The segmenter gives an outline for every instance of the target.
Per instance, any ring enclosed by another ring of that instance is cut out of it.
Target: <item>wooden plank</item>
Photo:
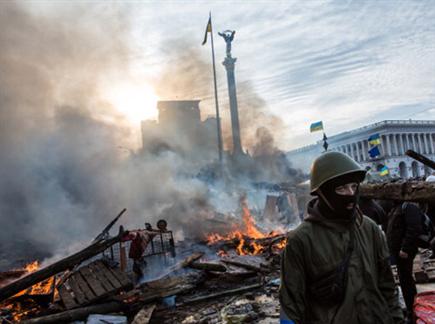
[[[157,291],[148,290],[141,292],[140,302],[127,305],[123,302],[126,296],[114,296],[115,301],[105,303],[96,305],[92,305],[45,316],[30,319],[20,322],[20,324],[47,324],[70,323],[71,321],[84,320],[91,314],[103,314],[123,312],[129,310],[129,306],[134,307],[153,302],[159,302],[163,298],[168,296],[181,294],[189,290],[193,289],[196,285],[182,285],[182,287],[175,288],[171,290]],[[137,291],[132,291],[132,293],[137,293]]]
[[[22,324],[48,324],[69,323],[73,321],[80,320],[86,320],[90,314],[102,314],[115,313],[120,312],[126,309],[125,303],[111,301],[107,303],[83,307],[58,313],[30,319],[19,322]]]
[[[79,286],[74,277],[75,276],[71,276],[66,282],[70,287],[80,305],[85,303],[88,301],[82,290]]]
[[[229,264],[234,266],[243,268],[249,270],[254,271],[260,273],[264,273],[271,272],[267,270],[257,266],[250,264],[232,260],[228,260],[224,259],[225,260],[220,260],[224,263]]]
[[[71,294],[67,289],[65,285],[59,287],[58,291],[61,299],[67,309],[71,309],[76,307],[79,306],[75,301]]]
[[[125,271],[127,266],[127,256],[125,246],[122,242],[119,242],[120,261],[120,267],[121,271]]]
[[[210,271],[222,272],[226,272],[227,269],[226,268],[224,265],[215,263],[207,262],[192,262],[189,266],[190,268],[199,270]]]
[[[256,284],[235,289],[223,291],[203,296],[198,296],[190,299],[186,299],[180,304],[183,305],[199,302],[206,301],[204,300],[216,299],[220,297],[232,295],[236,295],[241,294],[248,291],[257,289],[262,287],[264,285],[260,283]]]
[[[435,194],[435,183],[419,181],[411,181],[407,182],[391,182],[370,184],[366,183],[360,185],[360,193],[362,197],[373,199],[404,201],[425,202],[432,201]]]
[[[26,274],[27,274],[27,270],[19,269],[21,270],[14,270],[2,272],[0,272],[0,280],[6,280],[19,278]]]
[[[46,279],[56,274],[71,268],[85,260],[105,250],[112,245],[120,241],[123,234],[121,231],[118,236],[102,241],[97,242],[74,254],[41,269],[27,275],[26,276],[11,283],[6,286],[0,288],[0,301],[8,298]]]
[[[111,272],[121,283],[123,287],[132,284],[131,280],[128,277],[125,273],[120,270],[111,268],[110,267],[108,268]]]
[[[73,276],[73,277],[76,281],[80,289],[83,293],[88,301],[94,300],[96,297],[94,293],[88,284],[83,278],[80,273],[81,272],[76,272]]]
[[[132,324],[148,324],[151,319],[153,313],[156,307],[156,304],[149,304],[151,305],[146,305],[138,312],[133,321]]]
[[[430,271],[426,271],[426,273],[429,279],[431,280],[435,279],[435,270],[428,270]]]
[[[90,264],[89,263],[88,267],[101,284],[105,291],[108,292],[113,291],[115,288],[108,280],[103,274],[102,270],[100,265],[94,262]]]
[[[87,266],[80,268],[79,272],[80,272],[83,277],[89,285],[97,297],[103,295],[107,292],[106,291],[91,271]]]
[[[101,265],[100,264],[102,274],[105,276],[115,289],[121,288],[123,285],[113,274],[104,263],[100,261]]]

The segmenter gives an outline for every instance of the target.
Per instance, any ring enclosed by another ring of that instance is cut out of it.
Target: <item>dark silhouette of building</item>
[[[216,118],[208,118],[204,121],[201,121],[201,115],[199,106],[200,100],[172,100],[168,101],[158,101],[157,105],[158,111],[158,121],[142,121],[142,131],[143,151],[156,154],[166,151],[172,151],[182,155],[188,155],[195,154],[194,158],[199,160],[210,159],[216,159],[218,156],[218,151],[216,129]]]

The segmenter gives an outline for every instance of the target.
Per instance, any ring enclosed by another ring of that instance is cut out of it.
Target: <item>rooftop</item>
[[[421,126],[425,125],[430,126],[435,126],[435,120],[414,120],[408,119],[410,120],[386,120],[371,124],[358,128],[348,131],[340,133],[335,135],[329,136],[330,141],[331,140],[338,137],[345,137],[348,135],[353,135],[371,130],[382,127],[387,126],[415,126],[419,125]]]
[[[351,130],[339,133],[334,135],[328,136],[328,143],[342,140],[346,138],[378,129],[389,127],[395,127],[418,126],[422,126],[435,127],[435,120],[386,120],[371,124]],[[324,141],[320,140],[315,143],[292,150],[288,151],[294,153],[299,153],[312,150],[312,149],[317,148],[321,150],[322,149],[318,146]]]

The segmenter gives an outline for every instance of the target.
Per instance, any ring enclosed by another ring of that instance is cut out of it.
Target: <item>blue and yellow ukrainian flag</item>
[[[387,166],[383,166],[380,171],[380,175],[383,176],[385,176],[389,174],[389,170]]]
[[[376,134],[371,135],[368,139],[369,144],[373,145],[377,145],[381,144],[380,136],[378,133]]]
[[[203,43],[202,41],[202,45],[205,45],[207,41],[208,32],[209,33],[213,32],[212,31],[212,24],[211,19],[211,15],[210,13],[209,19],[207,24],[205,33]]]
[[[322,121],[320,121],[318,122],[312,123],[310,126],[310,131],[311,133],[317,131],[323,130],[323,125]]]
[[[378,146],[375,146],[373,147],[368,151],[369,155],[371,158],[376,158],[374,157],[380,156],[380,152],[378,148]]]

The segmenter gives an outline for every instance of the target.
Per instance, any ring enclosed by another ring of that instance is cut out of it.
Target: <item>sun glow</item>
[[[138,123],[143,120],[152,119],[157,119],[157,104],[158,98],[153,89],[149,86],[145,84],[135,84],[123,83],[110,88],[107,92],[107,99],[120,113],[124,114],[129,121],[133,123]]]

